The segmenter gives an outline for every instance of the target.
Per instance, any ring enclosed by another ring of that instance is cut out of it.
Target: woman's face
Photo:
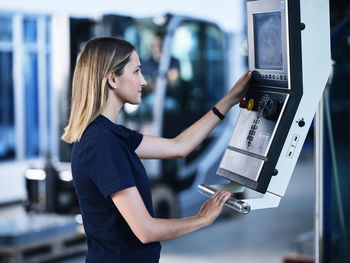
[[[141,104],[141,98],[142,88],[147,85],[147,83],[144,78],[141,72],[141,66],[140,62],[139,57],[136,51],[133,51],[130,57],[130,61],[126,65],[121,76],[116,77],[116,81],[117,89],[115,89],[116,95],[121,99],[123,103],[137,104]]]

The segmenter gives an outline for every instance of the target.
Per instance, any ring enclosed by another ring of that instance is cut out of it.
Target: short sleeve
[[[104,134],[100,134],[96,139],[91,149],[91,162],[88,161],[89,165],[88,173],[99,190],[105,198],[118,191],[136,185],[132,171],[130,160],[129,160],[127,151],[123,147],[119,138],[111,133],[106,133]]]
[[[143,135],[134,130],[130,130],[130,132],[127,140],[129,145],[131,149],[135,151],[136,149],[140,144],[143,138]]]

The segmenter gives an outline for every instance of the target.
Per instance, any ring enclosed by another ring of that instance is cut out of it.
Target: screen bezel
[[[287,44],[288,29],[286,25],[286,9],[284,1],[273,1],[262,0],[258,1],[247,1],[247,25],[248,47],[249,56],[248,57],[249,69],[255,72],[254,76],[254,80],[260,84],[268,83],[270,87],[272,85],[278,87],[290,89],[289,85],[287,85],[289,77],[288,66],[288,42]],[[254,14],[272,13],[275,12],[279,12],[281,15],[281,26],[282,48],[282,70],[276,69],[262,69],[256,68],[255,61],[254,20]],[[286,76],[286,78],[278,79],[273,77]],[[265,76],[273,76],[270,78],[265,78]]]

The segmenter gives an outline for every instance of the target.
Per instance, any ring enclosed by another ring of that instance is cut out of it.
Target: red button
[[[241,100],[240,104],[239,105],[240,108],[247,108],[248,104],[249,103],[245,100]]]

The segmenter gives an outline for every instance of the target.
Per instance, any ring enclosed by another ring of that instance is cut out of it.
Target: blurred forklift
[[[198,19],[176,15],[167,14],[148,18],[135,18],[117,15],[107,15],[97,18],[69,18],[70,54],[70,66],[67,61],[72,77],[76,59],[85,42],[92,37],[107,36],[123,38],[129,41],[135,46],[139,53],[143,72],[148,84],[144,89],[141,105],[126,105],[118,118],[117,122],[145,134],[167,137],[174,137],[205,114],[229,90],[233,71],[230,65],[229,51],[232,44],[230,36],[213,23]],[[232,111],[229,117],[225,118],[204,142],[187,157],[179,160],[142,160],[150,179],[155,212],[157,217],[168,218],[191,215],[200,205],[205,198],[197,194],[197,182],[219,183],[217,178],[213,176],[231,133],[235,111]],[[52,161],[48,154],[46,164],[40,167],[32,167],[26,171],[26,185],[28,193],[27,210],[51,212],[63,214],[79,214],[79,206],[76,198],[70,170],[70,162],[71,145],[66,144],[60,140],[58,161]],[[61,91],[60,97],[65,99],[59,104],[59,130],[62,131],[67,124],[71,91],[71,85],[67,85],[66,89]],[[33,174],[46,174],[46,176],[33,176]],[[243,71],[244,66],[237,71]]]

